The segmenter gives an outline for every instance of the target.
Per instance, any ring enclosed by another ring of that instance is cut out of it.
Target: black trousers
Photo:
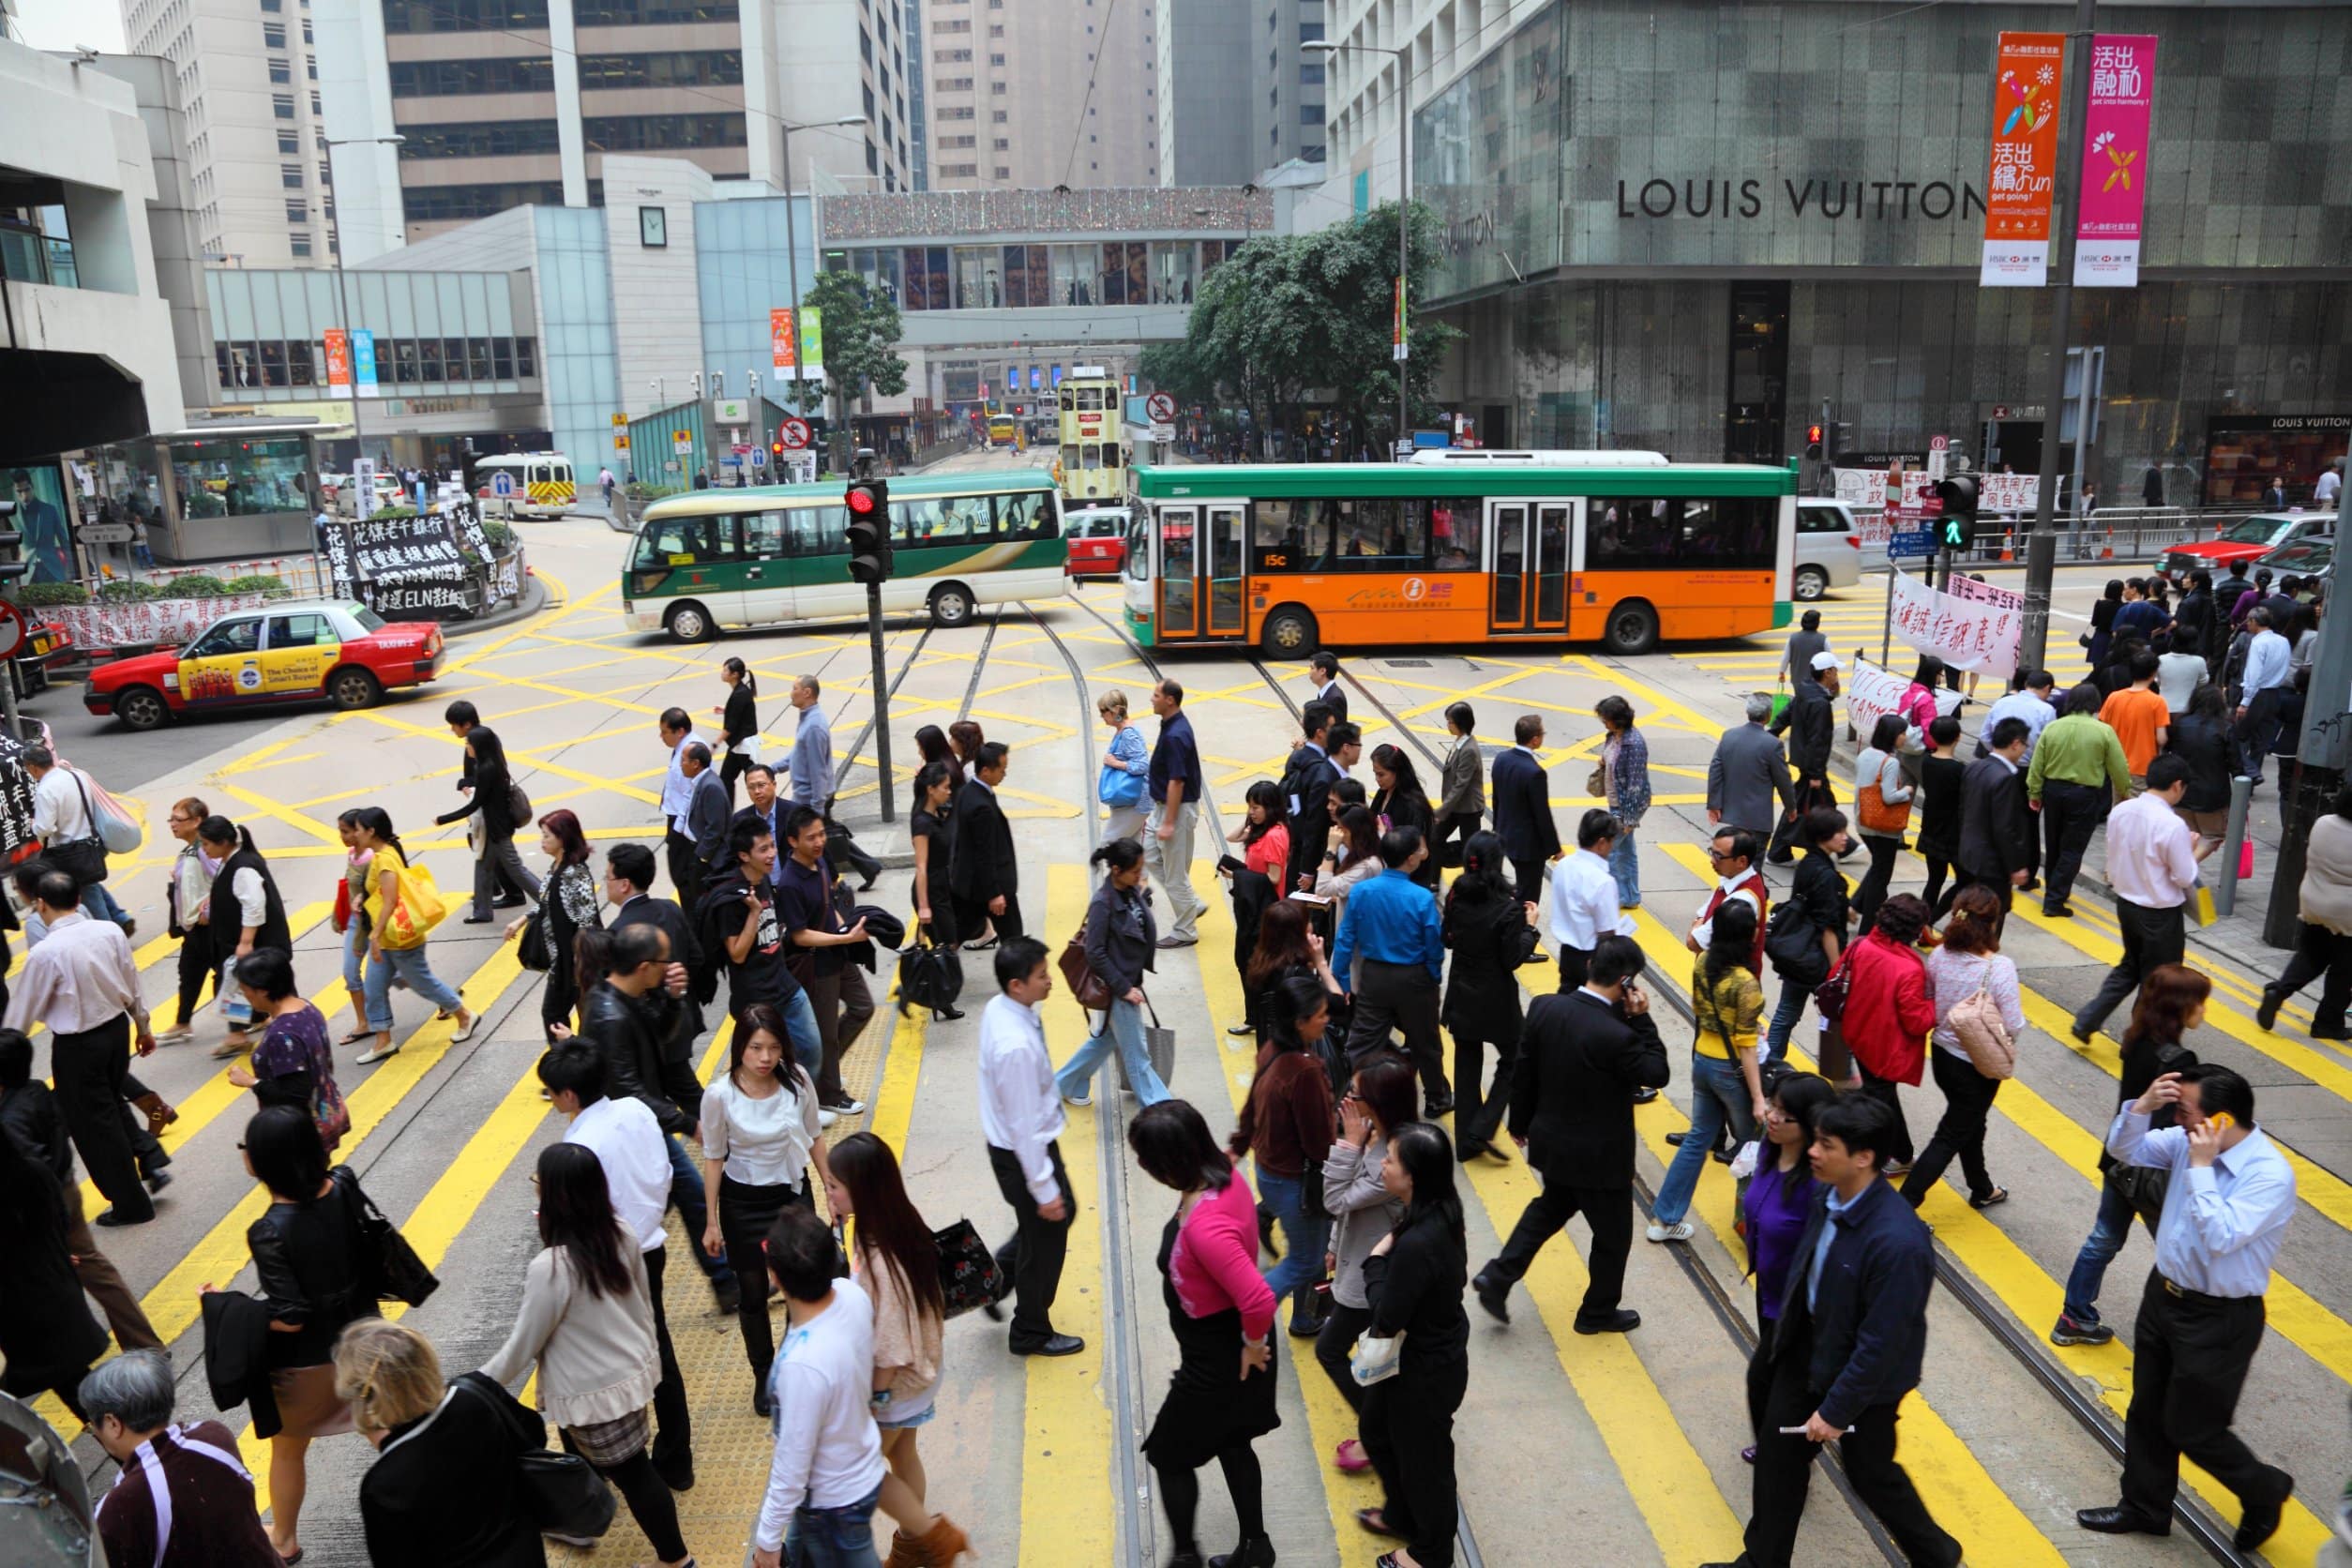
[[[1453,1081],[1457,1145],[1489,1142],[1497,1136],[1507,1109],[1522,1030],[1520,1022],[1496,1019],[1486,1028],[1457,1028],[1454,1030]],[[1484,1048],[1490,1043],[1494,1048],[1496,1064],[1493,1093],[1485,1093]],[[1508,975],[1500,983],[1515,984]]]
[[[735,807],[737,779],[752,765],[752,760],[746,753],[731,748],[726,752],[720,766],[720,779],[728,793],[731,810]]]
[[[1390,964],[1367,958],[1359,961],[1353,1013],[1347,1046],[1351,1063],[1386,1045],[1393,1029],[1403,1033],[1407,1055],[1418,1070],[1425,1100],[1443,1100],[1452,1094],[1444,1070],[1439,1022],[1439,984],[1422,964]]]
[[[1953,894],[1971,885],[1983,885],[1994,893],[2004,913],[2012,910],[2014,887],[2008,875],[1999,873],[1982,873],[1957,864],[1954,868]]]
[[[1997,1189],[1985,1163],[1984,1143],[1989,1114],[2001,1080],[1982,1076],[1967,1057],[1931,1046],[1928,1051],[1931,1072],[1947,1103],[1944,1112],[1928,1142],[1920,1150],[1902,1188],[1902,1195],[1916,1208],[1943,1175],[1955,1154],[1959,1158],[1970,1199],[1982,1200]]]
[[[1441,867],[1458,867],[1469,837],[1478,832],[1482,822],[1482,813],[1475,811],[1449,813],[1440,818],[1435,825],[1430,863]]]
[[[1854,906],[1861,916],[1857,935],[1865,935],[1874,927],[1876,912],[1888,895],[1896,860],[1903,847],[1901,838],[1864,835],[1860,837],[1869,855],[1869,867],[1854,897]]]
[[[1370,1308],[1350,1306],[1334,1297],[1330,1300],[1325,1319],[1315,1343],[1316,1358],[1352,1410],[1362,1413],[1367,1391],[1354,1380],[1350,1367],[1349,1351],[1371,1319]]]
[[[209,981],[217,996],[219,985],[218,966],[213,963],[208,927],[199,927],[182,939],[177,960],[177,1007],[175,1022],[181,1028],[188,1027],[200,1003],[205,987]]]
[[[986,901],[955,897],[953,904],[954,920],[959,939],[966,941],[976,940],[984,928],[990,929],[993,937],[999,941],[1025,934],[1025,929],[1017,896],[1006,894],[1003,912],[991,914]]]
[[[673,822],[667,831],[665,841],[665,854],[667,868],[680,905],[691,916],[701,889],[701,872],[693,843],[678,828]]]
[[[1522,902],[1541,902],[1544,895],[1544,870],[1546,861],[1542,855],[1525,858],[1510,857],[1509,864],[1514,879],[1516,897]]]
[[[2281,744],[2283,730],[2283,710],[2290,706],[2295,694],[2291,688],[2272,687],[2253,694],[2246,705],[2246,716],[2238,726],[2237,738],[2244,751],[2247,770],[2252,776],[2260,777],[2264,761],[2270,751]]]
[[[2122,958],[2109,972],[2089,1003],[2073,1017],[2074,1028],[2085,1034],[2094,1032],[2103,1024],[2115,1008],[2134,993],[2148,972],[2162,965],[2181,963],[2185,950],[2185,914],[2183,905],[2154,910],[2117,897],[2116,912],[2121,936]]]
[[[2304,922],[2300,927],[2296,951],[2271,990],[2282,997],[2293,995],[2315,978],[2325,977],[2319,1002],[2314,1012],[2312,1031],[2317,1036],[2340,1035],[2345,1031],[2347,1001],[2352,1001],[2352,939],[2325,927]]]
[[[1586,1218],[1593,1238],[1588,1263],[1589,1285],[1576,1316],[1578,1323],[1605,1323],[1619,1310],[1634,1229],[1634,1206],[1631,1188],[1575,1187],[1548,1180],[1517,1219],[1501,1251],[1485,1271],[1505,1286],[1522,1279],[1543,1245],[1580,1213]]]
[[[1068,1232],[1078,1210],[1057,1142],[1048,1143],[1048,1152],[1065,1212],[1062,1221],[1046,1220],[1029,1191],[1016,1153],[989,1145],[988,1154],[1001,1192],[1015,1212],[1017,1226],[1015,1236],[997,1250],[996,1260],[1018,1293],[1008,1338],[1016,1349],[1037,1348],[1055,1334],[1049,1318],[1066,1255]]]
[[[1947,890],[1947,880],[1952,876],[1955,867],[1947,853],[1922,843],[1916,846],[1926,870],[1926,879],[1921,896],[1937,919],[1940,919],[1948,910],[1952,894],[1957,893],[1958,883],[1954,881]]]
[[[764,1388],[774,1356],[767,1270],[761,1244],[776,1217],[788,1204],[814,1208],[809,1179],[806,1173],[798,1189],[750,1185],[722,1175],[719,1195],[719,1224],[727,1260],[740,1286],[738,1319],[746,1352],[758,1386]]]
[[[2283,1497],[2292,1485],[2285,1472],[2260,1461],[2230,1428],[2247,1372],[2263,1337],[2267,1313],[2263,1297],[2222,1298],[2175,1290],[2151,1270],[2135,1322],[2133,1387],[2125,1423],[2126,1455],[2122,1481],[2122,1504],[2150,1518],[2169,1519],[2178,1489],[2179,1459],[2185,1454],[2247,1503],[2266,1503]]]
[[[1900,1100],[1897,1083],[1893,1080],[1878,1078],[1857,1059],[1853,1064],[1863,1079],[1861,1093],[1885,1106],[1892,1117],[1892,1125],[1888,1147],[1880,1152],[1881,1164],[1907,1164],[1912,1160],[1913,1147],[1907,1123]]]
[[[1562,942],[1559,944],[1558,962],[1560,980],[1559,994],[1569,994],[1582,988],[1588,979],[1591,950],[1577,948]]]
[[[1809,783],[1800,775],[1793,792],[1793,804],[1774,831],[1767,850],[1767,857],[1775,864],[1786,864],[1793,852],[1798,829],[1806,814],[1817,806],[1835,806],[1834,793],[1825,779],[1818,785]]]
[[[666,1247],[656,1247],[643,1254],[658,1348],[660,1377],[654,1397],[656,1433],[652,1446],[652,1463],[662,1478],[677,1490],[691,1485],[695,1468],[691,1446],[691,1421],[686,1394],[667,1321],[663,1284],[666,1262]]]
[[[2090,786],[2057,779],[2044,779],[2042,811],[2047,871],[2043,896],[2045,903],[2065,902],[2078,875],[2086,849],[2108,805],[2107,786]]]
[[[824,857],[837,873],[856,872],[863,882],[870,884],[883,869],[882,863],[863,850],[847,830],[836,822],[829,810],[823,815],[828,836]]]
[[[1753,1504],[1741,1562],[1755,1568],[1789,1568],[1818,1446],[1799,1434],[1782,1434],[1777,1428],[1802,1425],[1818,1408],[1821,1392],[1809,1387],[1810,1324],[1801,1316],[1777,1323],[1768,1387],[1756,1436],[1757,1455],[1753,1476]],[[1962,1560],[1962,1545],[1937,1524],[1895,1456],[1898,1403],[1886,1403],[1857,1412],[1851,1430],[1839,1440],[1840,1455],[1851,1486],[1889,1531],[1912,1565],[1952,1568]]]
[[[1467,1389],[1468,1361],[1458,1354],[1431,1368],[1413,1365],[1409,1338],[1405,1363],[1396,1376],[1367,1388],[1359,1413],[1359,1438],[1383,1488],[1382,1512],[1389,1526],[1402,1534],[1415,1562],[1425,1568],[1452,1568],[1459,1504],[1455,1464],[1454,1418]]]
[[[90,1031],[54,1033],[52,1049],[54,1093],[68,1131],[94,1184],[125,1221],[153,1217],[154,1204],[141,1182],[123,1107],[129,1066],[129,1018],[119,1015]]]

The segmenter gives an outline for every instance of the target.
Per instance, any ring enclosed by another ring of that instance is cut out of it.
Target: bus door
[[[1491,555],[1490,629],[1497,632],[1566,631],[1572,540],[1575,535],[1573,503],[1562,501],[1489,502],[1487,519]]]
[[[1157,586],[1155,642],[1197,641],[1203,634],[1203,619],[1200,613],[1198,539],[1199,508],[1192,505],[1158,506],[1153,515],[1156,523],[1153,579]]]
[[[1206,636],[1217,639],[1241,639],[1245,631],[1246,507],[1237,503],[1207,506],[1208,543],[1203,559],[1204,592],[1207,618]]]

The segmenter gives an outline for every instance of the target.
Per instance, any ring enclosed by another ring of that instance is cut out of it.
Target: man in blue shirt
[[[1156,942],[1160,948],[1181,948],[1198,942],[1197,925],[1204,904],[1189,881],[1202,776],[1193,729],[1182,710],[1183,687],[1177,681],[1163,678],[1153,686],[1149,701],[1162,723],[1149,763],[1147,797],[1151,804],[1143,839],[1147,877],[1166,894],[1174,919],[1170,930]]]
[[[795,679],[790,700],[797,714],[794,741],[784,770],[792,802],[813,808],[823,816],[827,831],[827,860],[837,869],[854,869],[861,876],[861,891],[872,887],[882,869],[881,863],[856,846],[852,836],[831,818],[831,808],[837,786],[829,720],[819,704],[822,686],[814,674],[802,674]]]
[[[1408,826],[1391,829],[1380,839],[1383,870],[1349,894],[1332,954],[1332,971],[1355,997],[1354,1018],[1347,1048],[1351,1063],[1387,1046],[1393,1028],[1403,1031],[1408,1054],[1419,1070],[1425,1093],[1425,1115],[1431,1118],[1450,1112],[1454,1100],[1442,1063],[1439,1032],[1439,992],[1444,957],[1440,917],[1434,895],[1410,878],[1428,852],[1419,829]]]
[[[1778,1318],[1753,1358],[1749,1378],[1751,1408],[1760,1408],[1751,1516],[1737,1568],[1789,1568],[1816,1456],[1821,1445],[1835,1440],[1848,1480],[1911,1563],[1957,1568],[1963,1546],[1934,1520],[1896,1457],[1897,1407],[1920,1382],[1934,1269],[1933,1244],[1923,1222],[1878,1170],[1894,1126],[1886,1106],[1857,1094],[1842,1098],[1818,1113],[1809,1156],[1813,1176],[1823,1184],[1795,1254]]]

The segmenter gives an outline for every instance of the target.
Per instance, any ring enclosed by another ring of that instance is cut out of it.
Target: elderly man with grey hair
[[[1707,808],[1711,826],[1740,828],[1756,836],[1760,841],[1770,839],[1785,809],[1794,809],[1795,787],[1781,744],[1765,727],[1772,715],[1773,697],[1760,691],[1746,698],[1745,721],[1726,731],[1711,758],[1708,772]]]
[[[252,1478],[238,1457],[237,1439],[224,1424],[212,1419],[183,1426],[173,1422],[175,1389],[172,1362],[163,1350],[138,1350],[103,1364],[85,1376],[78,1392],[92,1435],[120,1468],[115,1484],[98,1505],[97,1523],[110,1562],[158,1568],[280,1568],[281,1561],[259,1518]]]
[[[863,878],[861,891],[871,887],[882,868],[881,863],[864,852],[832,817],[832,804],[837,786],[829,720],[820,705],[822,686],[816,674],[802,674],[795,679],[790,700],[796,712],[795,737],[784,768],[787,792],[795,803],[807,806],[823,816],[827,831],[826,860],[837,870],[854,870]]]

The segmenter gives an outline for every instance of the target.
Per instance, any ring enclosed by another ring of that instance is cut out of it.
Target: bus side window
[[[923,499],[906,503],[911,542],[918,545],[961,543],[967,536],[963,516],[938,500]]]
[[[1033,540],[1053,536],[1052,517],[1048,496],[1043,490],[997,497],[997,535],[1000,539]]]
[[[909,505],[903,502],[893,502],[889,507],[890,529],[890,538],[895,545],[905,545],[911,541],[911,522]]]
[[[1436,568],[1440,571],[1475,570],[1480,567],[1484,513],[1484,502],[1475,496],[1436,499],[1429,504],[1431,531]]]
[[[744,552],[747,558],[765,560],[780,558],[787,553],[785,542],[788,518],[793,514],[778,511],[766,511],[741,515]]]
[[[793,508],[782,514],[787,523],[790,554],[805,558],[846,554],[847,509],[839,505]]]

